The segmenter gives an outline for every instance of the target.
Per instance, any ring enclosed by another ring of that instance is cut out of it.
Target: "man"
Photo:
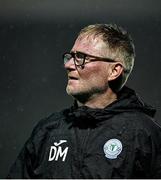
[[[81,30],[71,51],[63,55],[65,69],[67,70],[68,80],[66,92],[73,97],[75,101],[73,106],[58,113],[54,113],[49,117],[39,122],[35,128],[30,138],[29,138],[9,173],[8,178],[161,178],[161,128],[154,122],[153,118],[155,111],[152,107],[147,105],[137,96],[133,90],[125,86],[125,84],[133,68],[135,55],[133,42],[129,34],[120,27],[110,24],[96,24],[88,26]]]

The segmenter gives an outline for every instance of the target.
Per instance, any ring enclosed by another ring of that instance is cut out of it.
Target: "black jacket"
[[[51,116],[40,121],[33,131],[31,136],[28,140],[11,169],[8,175],[8,178],[161,178],[161,129],[154,121],[152,117],[156,111],[153,108],[143,103],[133,90],[125,87],[118,93],[118,100],[109,105],[104,109],[92,109],[85,106],[77,107],[76,105],[57,113],[52,114]]]

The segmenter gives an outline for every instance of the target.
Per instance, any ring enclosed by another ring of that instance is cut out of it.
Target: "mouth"
[[[68,80],[77,80],[79,79],[73,76],[68,76]]]

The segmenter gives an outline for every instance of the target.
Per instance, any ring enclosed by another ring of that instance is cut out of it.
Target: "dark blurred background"
[[[130,32],[134,40],[136,47],[136,61],[134,70],[128,82],[129,86],[137,91],[145,101],[157,108],[156,121],[161,124],[161,114],[160,110],[161,104],[161,48],[161,1],[157,0],[70,0],[0,0],[0,179],[5,177],[11,164],[12,164],[36,123],[41,119],[49,115],[54,111],[58,111],[72,104],[72,99],[66,95],[65,89],[66,83],[66,74],[63,67],[62,54],[66,51],[70,50],[72,46],[77,34],[81,28],[89,24],[96,23],[107,23],[111,22],[121,25]]]

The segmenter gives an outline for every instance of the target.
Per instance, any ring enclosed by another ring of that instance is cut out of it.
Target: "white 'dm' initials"
[[[54,161],[52,160],[58,161],[59,157],[62,158],[62,161],[65,161],[67,155],[68,149],[68,147],[66,147],[63,151],[62,148],[60,145],[67,142],[67,140],[60,140],[59,143],[55,142],[53,147],[52,145],[50,149],[49,157],[48,161]]]

